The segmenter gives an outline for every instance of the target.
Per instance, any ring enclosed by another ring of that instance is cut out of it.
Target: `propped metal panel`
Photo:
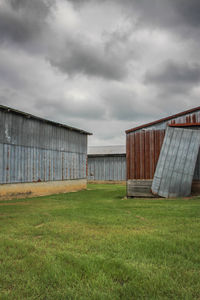
[[[200,150],[198,156],[195,170],[194,175],[193,181],[194,180],[199,180],[200,178]]]
[[[191,187],[195,169],[197,159],[199,151],[200,141],[200,131],[196,130],[179,128],[168,127],[165,136],[153,180],[152,186],[152,190],[153,194],[168,198],[174,197],[189,196],[191,193]]]

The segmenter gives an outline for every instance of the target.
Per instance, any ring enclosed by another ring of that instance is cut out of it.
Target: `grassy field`
[[[0,299],[128,299],[200,299],[200,198],[171,200],[155,199],[123,199],[126,187],[117,185],[90,185],[87,191],[22,200],[0,201]]]

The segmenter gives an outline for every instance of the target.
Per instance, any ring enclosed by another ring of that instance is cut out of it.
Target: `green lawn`
[[[125,187],[118,185],[90,185],[87,191],[22,200],[0,201],[0,299],[113,299],[200,299],[200,197],[189,199],[168,200],[160,199],[123,199],[125,194]]]

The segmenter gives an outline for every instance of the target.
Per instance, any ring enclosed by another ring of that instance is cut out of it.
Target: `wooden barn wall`
[[[117,156],[88,156],[88,180],[101,181],[125,181],[126,179],[126,156],[124,155],[121,155]]]
[[[40,182],[76,179],[81,179],[86,178],[87,142],[87,135],[62,127],[57,126],[47,123],[10,112],[0,111],[0,184],[35,182]]]
[[[154,175],[160,152],[164,138],[166,126],[169,124],[187,123],[200,122],[200,111],[196,111],[198,112],[179,117],[171,120],[167,122],[164,122],[142,129],[128,133],[126,137],[127,166],[127,179],[140,179],[142,180],[153,179]],[[199,153],[195,171],[194,176],[194,180],[200,180],[200,153]]]

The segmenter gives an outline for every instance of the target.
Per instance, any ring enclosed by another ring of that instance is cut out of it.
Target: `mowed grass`
[[[116,299],[200,299],[200,197],[188,199],[169,200],[161,199],[123,199],[125,195],[125,187],[118,185],[89,185],[87,191],[21,200],[0,201],[0,299]]]

